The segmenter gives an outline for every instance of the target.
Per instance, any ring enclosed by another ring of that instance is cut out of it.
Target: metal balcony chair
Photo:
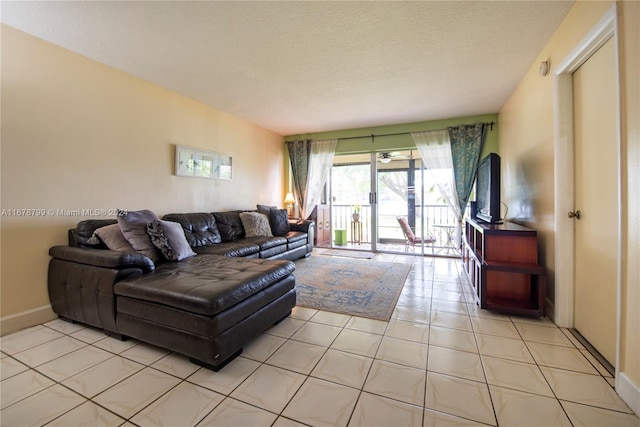
[[[434,244],[437,240],[432,236],[426,236],[423,238],[417,237],[409,225],[406,218],[401,216],[396,217],[405,237],[405,252],[408,252],[409,247],[413,247],[412,248],[415,253],[415,246],[424,244],[425,245],[431,245],[432,253],[434,255]]]

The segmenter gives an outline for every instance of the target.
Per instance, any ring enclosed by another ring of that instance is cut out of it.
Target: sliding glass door
[[[410,253],[426,255],[450,255],[448,245],[455,220],[423,166],[416,149],[398,151],[341,155],[337,154],[334,158],[329,188],[331,209],[332,247],[348,249],[398,253]],[[405,221],[413,234],[424,242],[410,242],[400,224],[401,219]]]
[[[335,155],[331,176],[331,201],[332,223],[334,237],[333,246],[351,249],[374,250],[372,243],[372,234],[374,230],[375,216],[375,208],[371,199],[372,189],[371,154],[366,154]]]

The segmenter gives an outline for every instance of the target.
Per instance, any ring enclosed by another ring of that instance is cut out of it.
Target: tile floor
[[[296,307],[291,317],[270,329],[245,349],[242,355],[218,373],[200,368],[181,356],[133,340],[121,342],[93,329],[57,320],[1,338],[1,400],[0,425],[5,426],[252,426],[326,425],[331,426],[469,426],[473,425],[526,426],[640,426],[640,421],[613,391],[613,379],[569,332],[548,321],[499,315],[476,308],[458,260],[381,254],[375,259],[414,264],[390,322],[377,321]]]

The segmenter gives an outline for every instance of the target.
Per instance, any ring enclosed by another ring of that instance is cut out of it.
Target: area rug
[[[405,281],[411,269],[410,265],[405,264],[333,257],[314,256],[296,261],[296,277],[297,305],[310,308],[386,321],[390,319]]]
[[[365,252],[361,251],[349,250],[330,249],[326,251],[319,254],[321,255],[345,257],[350,258],[369,259],[373,259],[375,256],[375,254],[371,252]]]

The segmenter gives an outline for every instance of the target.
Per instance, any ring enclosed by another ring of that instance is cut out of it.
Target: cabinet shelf
[[[516,224],[507,222],[497,225],[483,223],[467,218],[465,224],[465,239],[462,252],[462,259],[465,272],[475,291],[477,302],[481,308],[519,315],[544,316],[546,300],[546,269],[537,261],[537,238],[536,231]]]

